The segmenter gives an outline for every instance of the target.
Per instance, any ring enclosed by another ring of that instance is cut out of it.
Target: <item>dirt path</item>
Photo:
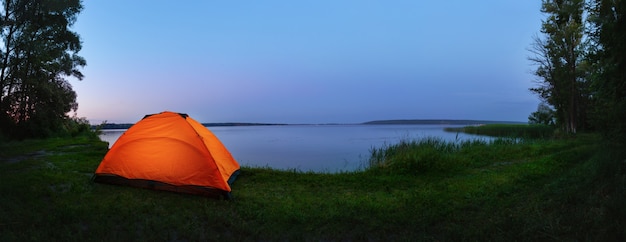
[[[39,150],[37,151],[21,155],[5,158],[0,158],[0,162],[9,164],[21,162],[21,161],[29,159],[34,159],[42,157],[50,154],[51,153],[45,150]]]

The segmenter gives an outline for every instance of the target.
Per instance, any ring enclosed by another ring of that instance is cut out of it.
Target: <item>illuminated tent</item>
[[[158,114],[147,115],[141,120],[128,129],[114,144],[105,156],[95,172],[94,181],[99,182],[186,193],[210,196],[224,196],[230,199],[231,185],[238,174],[240,167],[229,152],[213,133],[201,124],[185,114],[170,112],[163,112]]]

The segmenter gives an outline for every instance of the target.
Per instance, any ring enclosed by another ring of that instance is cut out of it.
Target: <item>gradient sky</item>
[[[435,1],[405,0],[329,0],[205,1],[117,0],[95,1],[84,1],[84,9],[73,28],[82,38],[83,48],[79,54],[87,59],[87,66],[83,67],[84,81],[70,81],[78,95],[78,116],[88,118],[94,125],[103,122],[136,122],[146,114],[167,110],[187,113],[199,122],[336,123],[355,123],[384,119],[470,119],[512,121],[526,121],[529,114],[536,109],[539,100],[527,89],[534,86],[533,66],[527,59],[533,35],[538,34],[543,17],[539,10],[542,1],[498,0],[467,1],[463,0]]]

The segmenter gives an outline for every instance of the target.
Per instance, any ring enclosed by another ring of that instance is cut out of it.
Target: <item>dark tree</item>
[[[589,10],[592,27],[589,32],[594,44],[594,51],[590,58],[594,72],[592,90],[593,92],[595,109],[593,119],[596,128],[613,140],[626,145],[626,1],[622,0],[593,0]]]
[[[69,118],[68,112],[77,110],[76,95],[67,78],[74,77],[80,80],[84,77],[78,68],[86,65],[85,59],[77,55],[81,48],[81,42],[78,34],[70,30],[82,8],[81,0],[3,0],[0,15],[0,131],[6,135],[19,138],[30,137],[44,137],[56,132],[64,127]]]
[[[536,37],[535,42],[531,49],[533,55],[529,59],[537,65],[535,75],[540,78],[538,87],[530,89],[536,93],[546,102],[555,108],[557,125],[561,126],[567,133],[576,133],[579,127],[584,126],[586,114],[585,101],[586,72],[583,67],[585,46],[583,42],[584,32],[583,16],[584,0],[543,0],[541,12],[547,14],[547,18],[543,21],[541,31],[544,38]]]
[[[537,111],[533,112],[528,118],[528,122],[531,124],[535,124],[554,125],[555,123],[555,118],[554,111],[553,109],[549,107],[549,105],[544,102],[543,102],[538,105]]]

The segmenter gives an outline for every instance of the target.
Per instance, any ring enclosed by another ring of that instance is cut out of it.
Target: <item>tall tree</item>
[[[593,89],[595,109],[594,118],[595,124],[600,131],[613,140],[626,144],[626,1],[622,0],[593,0],[589,10],[592,27],[590,34],[594,44],[594,51],[591,57],[594,72],[592,90]]]
[[[68,81],[67,77],[74,77],[80,80],[84,77],[78,68],[86,65],[85,59],[77,55],[81,48],[81,42],[78,34],[70,30],[82,8],[81,0],[2,0],[2,9],[0,9],[0,121],[2,132],[6,134],[25,137],[44,136],[59,128],[68,117],[67,113],[77,108],[76,95]]]
[[[585,71],[581,68],[584,55],[583,35],[584,31],[583,16],[584,0],[543,0],[541,11],[548,16],[542,23],[541,31],[545,38],[536,37],[531,50],[534,55],[528,58],[538,66],[534,74],[540,78],[540,86],[530,89],[539,95],[542,99],[555,108],[557,122],[566,132],[575,133],[584,124],[585,110],[584,105],[585,101],[583,86],[585,86]]]

